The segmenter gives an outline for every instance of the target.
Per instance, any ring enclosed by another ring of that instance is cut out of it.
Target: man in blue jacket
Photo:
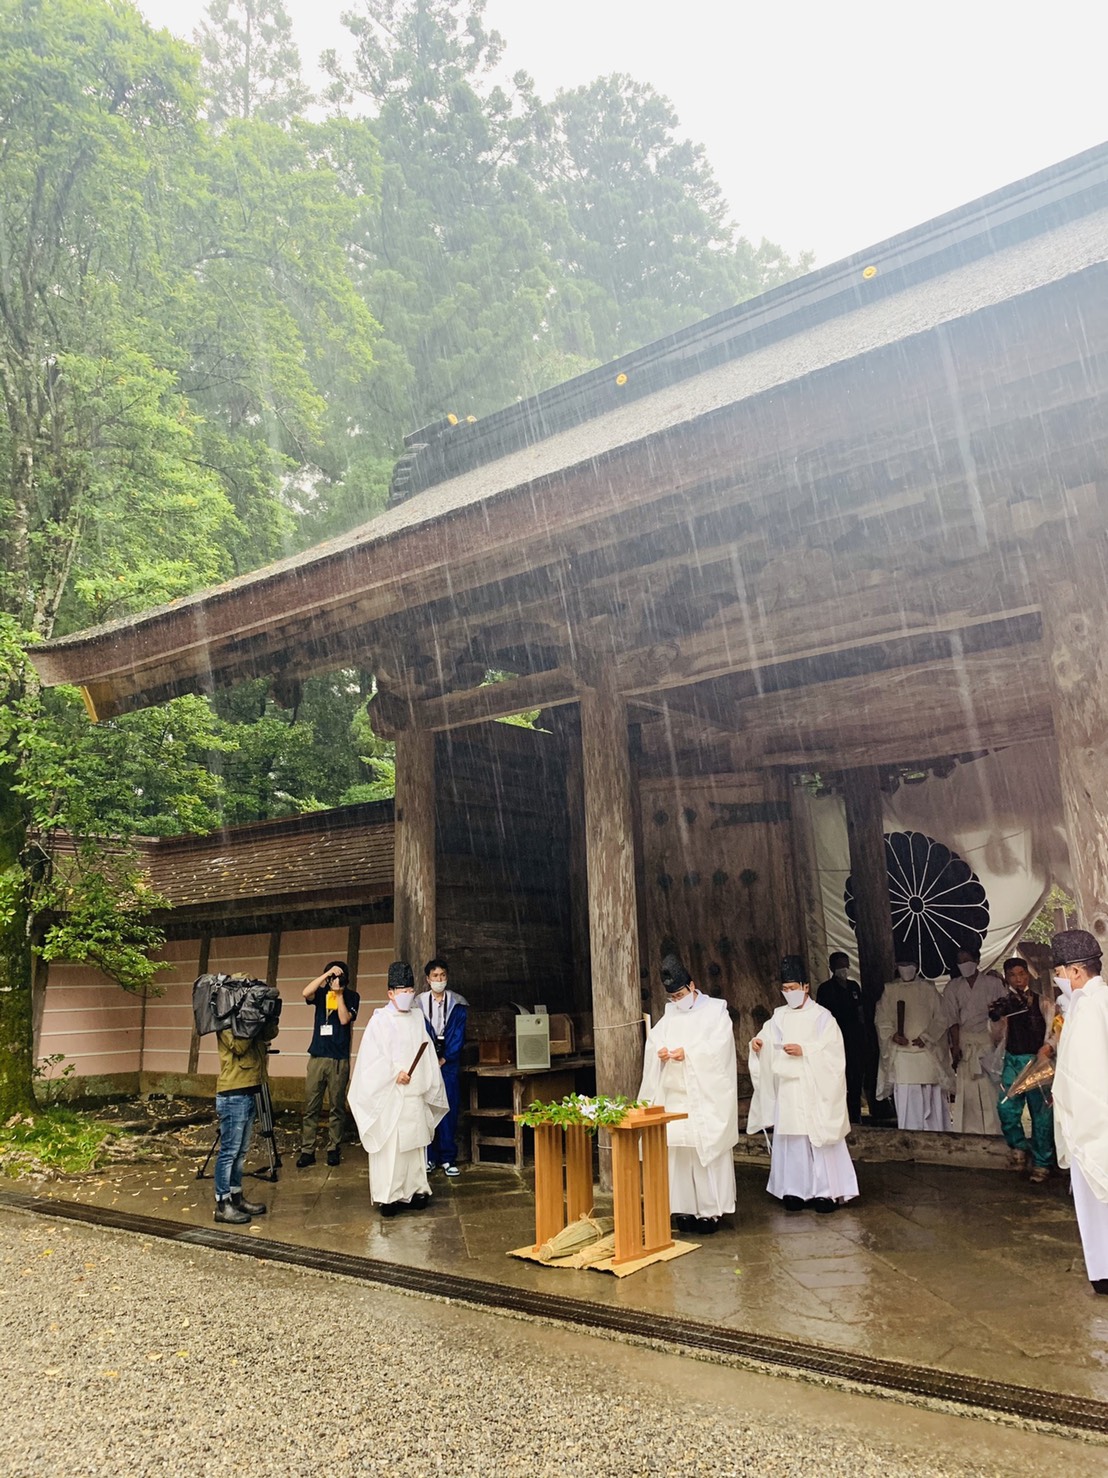
[[[467,1000],[447,988],[448,968],[446,961],[435,957],[423,966],[428,989],[417,996],[417,1003],[425,1018],[428,1032],[435,1046],[449,1102],[449,1110],[437,1127],[434,1139],[428,1150],[428,1170],[441,1166],[448,1177],[458,1176],[456,1135],[461,1102],[460,1073],[466,1028]]]

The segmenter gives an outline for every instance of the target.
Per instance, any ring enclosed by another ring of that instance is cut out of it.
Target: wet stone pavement
[[[345,1147],[341,1166],[294,1169],[291,1146],[276,1186],[248,1178],[247,1195],[268,1202],[269,1213],[250,1228],[268,1238],[420,1267],[652,1313],[663,1323],[669,1315],[1037,1388],[1108,1400],[1108,1299],[1094,1296],[1087,1282],[1064,1175],[1039,1188],[1007,1173],[895,1163],[859,1164],[860,1200],[830,1216],[786,1212],[765,1194],[763,1167],[738,1166],[739,1204],[734,1229],[726,1227],[691,1254],[620,1279],[606,1273],[547,1269],[505,1255],[533,1240],[533,1199],[527,1179],[506,1168],[464,1166],[457,1180],[434,1174],[429,1209],[384,1221],[370,1203],[364,1154],[358,1146]],[[196,1160],[164,1166],[126,1166],[44,1186],[39,1193],[202,1226],[212,1225],[212,1184],[194,1179]]]

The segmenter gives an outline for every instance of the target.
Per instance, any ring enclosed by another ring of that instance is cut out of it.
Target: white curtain
[[[922,831],[962,857],[981,881],[989,901],[990,923],[981,948],[985,966],[1001,961],[1020,938],[1054,882],[1069,887],[1070,877],[1054,740],[1038,740],[1014,745],[958,767],[946,780],[930,777],[920,784],[904,785],[885,799],[885,831]],[[798,789],[795,803],[809,805],[827,936],[827,951],[846,950],[857,963],[856,938],[845,913],[844,893],[850,870],[844,804],[839,796],[807,797]],[[810,973],[819,980],[826,966],[826,955],[810,963]]]

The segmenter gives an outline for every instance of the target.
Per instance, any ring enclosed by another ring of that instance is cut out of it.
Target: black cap
[[[1051,944],[1052,962],[1055,966],[1100,962],[1103,948],[1094,935],[1084,930],[1076,929],[1060,932],[1052,936]]]
[[[806,983],[807,975],[803,959],[798,955],[787,955],[782,958],[780,970],[782,984],[794,983],[799,984]]]
[[[692,984],[692,978],[678,957],[674,954],[669,954],[662,960],[660,972],[661,981],[667,994],[674,994]]]
[[[404,961],[398,961],[390,964],[388,970],[387,986],[388,990],[395,990],[414,989],[414,975],[410,964]]]

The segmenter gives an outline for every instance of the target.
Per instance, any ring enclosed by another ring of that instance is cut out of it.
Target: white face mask
[[[978,965],[974,962],[960,962],[958,965],[958,971],[962,978],[969,979],[978,973]]]
[[[1061,991],[1063,998],[1068,999],[1072,993],[1072,985],[1068,977],[1056,974],[1053,978],[1053,984]]]
[[[697,996],[691,992],[679,1000],[674,1001],[673,1004],[678,1011],[686,1012],[692,1009]]]
[[[802,1006],[806,998],[806,992],[801,988],[795,988],[791,989],[783,989],[782,993],[788,1006],[793,1009],[797,1009]]]
[[[846,980],[849,976],[849,967],[838,967],[832,971],[833,978],[840,980]]]
[[[409,1012],[412,1007],[414,999],[414,991],[398,991],[391,997],[394,1005],[398,1011],[405,1013]]]
[[[447,986],[447,981],[429,981],[431,991],[438,996],[446,992]]]
[[[916,978],[917,972],[917,966],[910,964],[900,964],[896,967],[899,978],[905,982],[911,982]]]

